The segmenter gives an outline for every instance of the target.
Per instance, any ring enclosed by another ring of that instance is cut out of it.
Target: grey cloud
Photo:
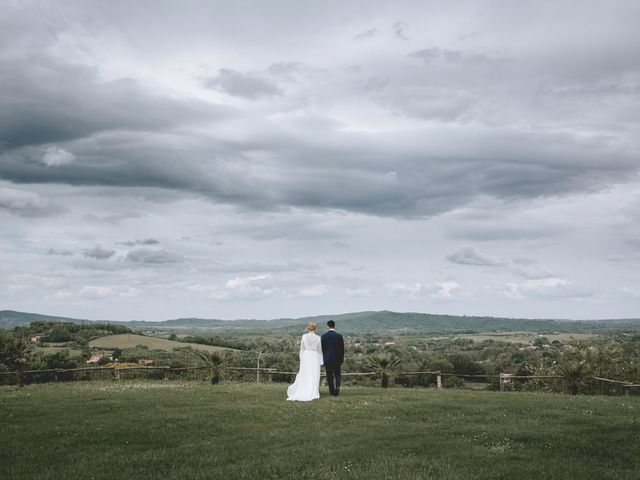
[[[347,134],[326,131],[321,142],[277,133],[267,139],[253,138],[250,145],[193,137],[188,135],[111,133],[73,143],[79,157],[92,155],[95,160],[85,163],[78,161],[64,168],[50,169],[29,160],[29,150],[5,155],[0,163],[0,175],[15,181],[68,183],[82,185],[109,185],[125,187],[159,187],[205,195],[215,200],[255,210],[301,207],[340,209],[373,214],[411,217],[432,215],[463,205],[478,194],[513,200],[565,194],[578,191],[596,191],[616,181],[625,181],[638,167],[637,161],[614,142],[592,138],[577,138],[572,135],[516,132],[499,129],[459,132],[455,129],[441,129],[423,137],[414,136]],[[269,152],[271,159],[254,159],[248,148]],[[606,165],[601,162],[603,155],[611,159]],[[270,235],[266,226],[261,235]]]
[[[520,265],[521,266],[514,265],[511,270],[513,274],[517,275],[530,280],[537,280],[542,279],[553,278],[557,276],[556,274],[542,267],[535,265],[524,266]]]
[[[103,215],[89,214],[85,216],[85,220],[93,221],[115,225],[120,223],[121,221],[133,218],[141,218],[142,214],[134,212],[127,212],[125,213],[114,214],[108,215]]]
[[[136,130],[151,130],[166,129],[196,121],[213,121],[229,114],[231,109],[191,100],[177,100],[153,95],[135,80],[125,79],[103,82],[98,79],[96,70],[87,66],[66,64],[43,54],[35,54],[26,59],[0,59],[0,71],[5,72],[0,78],[0,143],[0,151],[27,145],[36,145],[73,140],[103,131],[127,129]],[[47,150],[51,158],[48,163],[46,151],[44,155],[46,165],[69,163],[70,155],[61,156],[59,151]]]
[[[127,246],[148,245],[156,245],[160,243],[158,240],[151,238],[147,238],[147,239],[131,241],[120,242],[121,245]]]
[[[137,263],[146,264],[166,264],[181,263],[185,261],[184,257],[182,255],[164,250],[147,249],[141,248],[142,249],[131,250],[126,256],[126,260]]]
[[[211,270],[217,272],[234,273],[241,274],[250,273],[274,273],[291,272],[314,271],[318,270],[320,267],[314,263],[294,261],[293,260],[285,263],[262,263],[258,262],[252,263],[220,263],[212,265]]]
[[[115,255],[116,251],[112,250],[104,249],[102,246],[98,245],[94,248],[88,250],[84,252],[84,256],[88,258],[92,258],[100,260],[106,260],[110,258]]]
[[[401,88],[397,88],[385,94],[382,102],[392,110],[416,118],[451,122],[455,121],[470,120],[477,102],[476,96],[467,91],[449,88],[437,88],[426,86],[407,86]]]
[[[455,252],[447,256],[447,260],[451,262],[463,265],[482,266],[497,267],[506,265],[505,261],[497,258],[493,258],[481,253],[478,249],[472,246],[464,246]]]
[[[277,62],[272,64],[266,69],[266,73],[275,76],[280,76],[287,77],[290,75],[305,69],[307,68],[305,65],[299,62]]]
[[[62,208],[35,192],[19,189],[0,187],[0,211],[5,211],[18,216],[27,217],[39,217],[59,214],[62,212]]]
[[[224,226],[223,230],[225,234],[239,235],[260,241],[289,240],[297,241],[340,238],[341,234],[333,229],[331,225],[325,225],[315,217],[305,218],[291,214],[287,216],[280,213],[275,213],[271,214],[264,214],[260,217],[248,216],[246,222]]]
[[[521,284],[509,284],[505,290],[506,295],[514,297],[524,297],[544,299],[563,298],[586,298],[595,296],[596,292],[588,286],[573,283],[561,278],[553,278],[534,280],[528,280]]]
[[[465,34],[460,35],[457,37],[461,40],[468,40],[478,36],[481,33],[477,31],[472,31],[472,32]]]
[[[476,241],[517,240],[535,239],[555,236],[566,229],[562,226],[536,225],[521,225],[515,224],[505,225],[504,222],[500,223],[492,222],[471,222],[467,221],[456,223],[447,228],[448,237]]]
[[[270,81],[253,74],[244,73],[229,69],[220,69],[214,77],[206,80],[203,83],[207,88],[220,90],[233,96],[254,100],[261,98],[259,97],[280,95],[281,93],[277,86]]]
[[[301,83],[310,79],[317,79],[327,75],[328,71],[300,62],[275,62],[268,67],[260,74],[275,79],[278,83],[283,82]],[[279,90],[279,94],[284,93]]]
[[[401,40],[410,40],[410,38],[406,35],[406,31],[409,26],[409,24],[405,22],[401,21],[397,21],[399,22],[394,23],[393,28],[395,37]]]
[[[358,40],[362,40],[369,39],[375,37],[378,33],[378,29],[376,28],[371,28],[360,33],[355,36],[354,39]]]
[[[47,251],[47,255],[69,256],[73,255],[74,252],[70,250],[63,250],[51,248]]]
[[[3,57],[0,104],[0,139],[4,140],[0,161],[0,177],[17,182],[169,188],[179,195],[195,194],[246,209],[284,211],[290,208],[335,209],[375,215],[413,218],[439,214],[464,205],[481,195],[512,201],[598,191],[628,179],[639,170],[632,109],[621,119],[617,105],[635,105],[617,95],[637,96],[633,86],[613,79],[609,89],[578,81],[557,83],[528,73],[537,72],[535,61],[506,62],[506,54],[483,50],[432,47],[409,53],[410,62],[402,52],[383,66],[358,57],[363,72],[345,75],[343,66],[326,67],[321,74],[300,62],[276,62],[266,69],[246,72],[222,69],[209,85],[248,99],[280,94],[273,111],[240,113],[229,108],[198,101],[150,94],[140,82],[132,80],[100,81],[96,68],[68,64],[42,53],[27,58]],[[369,101],[411,123],[411,128],[388,128],[363,134],[359,125],[338,121],[332,105],[345,105],[345,112]],[[49,169],[41,161],[50,147],[74,154],[74,161]],[[274,81],[299,81],[299,96],[288,98]],[[603,109],[590,108],[580,101],[580,88],[590,89]],[[585,113],[603,118],[604,126],[585,125]],[[318,113],[308,114],[304,108],[312,98]],[[118,217],[94,215],[91,219],[118,222]],[[263,236],[283,235],[266,227]],[[407,26],[400,21],[396,26],[402,33]],[[210,128],[213,121],[225,129]]]
[[[460,64],[491,65],[498,63],[509,62],[513,60],[509,58],[492,53],[488,54],[484,53],[475,53],[461,50],[445,49],[437,47],[431,47],[410,53],[406,57],[418,59],[427,64],[439,63]]]
[[[513,275],[524,278],[529,280],[529,284],[542,284],[549,279],[557,278],[557,275],[547,269],[536,264],[534,260],[522,258],[514,259],[498,258],[487,255],[481,252],[475,246],[464,246],[446,257],[448,261],[461,265],[491,267],[501,267],[508,268]]]

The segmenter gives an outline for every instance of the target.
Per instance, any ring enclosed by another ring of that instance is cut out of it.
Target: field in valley
[[[469,339],[479,342],[490,340],[505,342],[524,344],[532,344],[539,335],[535,332],[493,332],[491,333],[464,334],[441,337],[448,339],[462,338]],[[602,336],[601,334],[587,333],[551,333],[542,335],[550,342],[557,340],[563,342],[588,341]]]
[[[225,350],[222,347],[174,341],[160,338],[134,334],[120,334],[116,335],[111,335],[98,338],[89,342],[89,346],[94,347],[107,349],[118,348],[122,349],[127,348],[131,348],[140,345],[146,346],[150,349],[159,349],[169,351],[178,348],[191,347],[198,350],[207,351],[212,351]]]
[[[285,402],[287,385],[224,383],[214,387],[204,382],[129,382],[48,384],[0,388],[0,479],[118,478],[153,479],[420,479],[637,479],[640,463],[640,397],[573,396],[532,393],[501,393],[422,389],[344,387],[340,398],[329,397],[324,391],[321,399],[310,403]]]

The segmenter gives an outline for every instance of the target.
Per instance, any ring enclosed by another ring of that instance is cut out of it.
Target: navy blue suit
[[[327,376],[327,382],[329,387],[330,395],[338,396],[341,383],[341,365],[344,359],[344,343],[343,336],[334,330],[330,330],[321,336],[321,341],[324,364]]]

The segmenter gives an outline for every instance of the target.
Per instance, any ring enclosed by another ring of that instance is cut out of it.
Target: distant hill
[[[2,310],[0,313],[0,328],[12,328],[16,326],[27,325],[34,321],[42,321],[65,322],[81,323],[90,322],[90,320],[70,318],[32,313],[19,312],[10,310]]]
[[[557,332],[567,333],[617,331],[640,331],[640,319],[584,320],[525,319],[467,316],[441,315],[418,313],[403,313],[387,311],[366,311],[352,313],[296,318],[285,318],[269,320],[229,320],[190,318],[184,318],[153,322],[135,321],[126,322],[103,320],[99,322],[119,323],[137,330],[160,328],[172,330],[183,330],[248,333],[252,332],[279,331],[285,333],[300,333],[309,321],[315,321],[322,331],[327,320],[332,319],[336,321],[339,331],[346,333],[378,333],[387,332],[400,333],[404,332],[429,333],[479,332],[508,331]],[[0,328],[10,328],[20,325],[25,325],[35,320],[66,321],[80,323],[91,322],[87,320],[11,311],[0,311]]]

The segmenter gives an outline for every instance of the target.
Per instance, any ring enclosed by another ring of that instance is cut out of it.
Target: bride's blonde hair
[[[317,327],[315,322],[309,322],[307,326],[307,330],[311,332],[312,331],[316,331],[316,329]]]

